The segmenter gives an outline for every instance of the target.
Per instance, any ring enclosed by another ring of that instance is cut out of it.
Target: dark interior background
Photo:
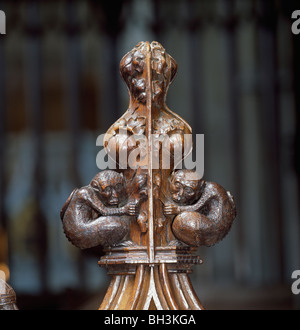
[[[60,210],[73,188],[86,185],[97,172],[96,156],[100,148],[95,145],[97,136],[103,133],[126,111],[128,103],[127,90],[119,74],[119,60],[140,41],[158,40],[178,62],[178,74],[170,88],[167,101],[169,107],[181,116],[192,126],[194,134],[205,134],[205,179],[219,183],[232,192],[237,204],[238,216],[229,235],[221,243],[209,248],[198,248],[204,263],[193,270],[192,281],[202,303],[208,309],[296,309],[300,307],[299,297],[291,293],[291,273],[300,267],[299,181],[300,123],[300,35],[294,35],[291,30],[293,10],[300,9],[298,1],[228,0],[161,0],[87,1],[1,1],[0,8],[6,15],[6,34],[0,36],[0,274],[16,291],[19,309],[94,309],[98,307],[109,282],[105,270],[98,267],[98,250],[81,251],[70,244],[64,235],[59,216]]]

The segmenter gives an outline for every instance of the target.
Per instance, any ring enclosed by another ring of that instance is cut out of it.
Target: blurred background
[[[198,248],[204,264],[195,268],[191,278],[202,304],[208,309],[300,309],[299,297],[291,292],[291,273],[300,267],[299,177],[300,173],[300,36],[291,32],[291,13],[300,8],[296,1],[230,0],[158,0],[98,1],[86,0],[82,1],[0,1],[0,9],[6,13],[6,34],[0,35],[0,274],[16,291],[18,308],[23,309],[96,309],[100,304],[109,282],[105,269],[99,268],[97,263],[100,252],[93,250],[81,251],[70,244],[64,235],[59,214],[60,210],[73,188],[86,185],[97,172],[96,157],[100,147],[96,147],[96,137],[103,133],[126,111],[128,104],[127,90],[119,74],[119,60],[140,41],[159,41],[178,63],[178,75],[170,87],[167,102],[168,106],[186,120],[193,127],[193,134],[205,134],[205,180],[217,182],[232,192],[237,204],[238,215],[231,231],[223,241],[211,248]]]

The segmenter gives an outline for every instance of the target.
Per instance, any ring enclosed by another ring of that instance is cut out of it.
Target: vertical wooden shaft
[[[146,65],[146,95],[147,117],[147,138],[148,148],[147,152],[148,156],[148,253],[150,265],[154,263],[155,256],[154,235],[154,228],[153,205],[153,191],[152,168],[152,108],[152,92],[151,83],[152,79],[151,70],[151,48],[149,43],[147,43],[148,49],[147,48]]]

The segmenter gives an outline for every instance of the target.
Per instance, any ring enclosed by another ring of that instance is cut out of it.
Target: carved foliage
[[[223,238],[230,229],[235,213],[234,202],[230,194],[217,184],[189,178],[194,172],[185,170],[176,171],[169,177],[170,172],[192,148],[192,144],[184,145],[184,133],[191,133],[191,129],[182,118],[171,112],[165,105],[165,98],[169,85],[177,73],[177,63],[158,42],[149,43],[141,42],[131,51],[124,56],[120,64],[120,72],[129,89],[130,101],[129,108],[121,118],[108,130],[104,145],[108,154],[117,164],[118,172],[109,170],[98,174],[89,185],[73,192],[64,206],[61,215],[67,237],[76,245],[82,248],[98,245],[114,245],[130,236],[130,223],[136,222],[142,235],[148,231],[147,188],[148,177],[147,170],[142,170],[142,165],[149,163],[148,149],[143,143],[137,144],[133,137],[146,135],[147,116],[146,99],[151,96],[153,109],[151,127],[154,136],[152,153],[159,156],[163,154],[170,159],[170,170],[164,170],[160,158],[152,180],[155,222],[155,230],[161,237],[161,244],[168,244],[174,237],[190,246],[211,245]],[[139,152],[136,170],[120,170],[129,163],[120,164],[119,156],[123,149],[127,152],[125,159],[127,163],[129,154],[139,147]],[[151,75],[151,94],[147,94],[146,82]],[[136,243],[144,245],[143,240],[135,239],[131,237]],[[151,72],[146,71],[149,62]],[[110,194],[111,200],[107,199]],[[176,154],[179,158],[175,159]]]
[[[99,309],[203,309],[194,292],[188,277],[193,265],[201,263],[199,256],[193,255],[199,245],[209,246],[218,242],[229,232],[236,212],[232,195],[219,185],[197,177],[196,171],[174,169],[192,150],[192,139],[185,140],[186,134],[191,134],[191,128],[184,120],[170,110],[165,103],[168,88],[177,73],[177,64],[158,42],[141,42],[120,61],[120,72],[129,90],[129,107],[122,117],[111,126],[104,138],[104,146],[108,156],[116,163],[116,170],[106,170],[97,174],[87,186],[74,190],[60,212],[65,234],[72,243],[80,248],[86,248],[103,245],[107,254],[100,259],[99,264],[106,267],[113,280]],[[166,168],[162,155],[170,160]],[[137,151],[135,157],[130,165],[130,156]],[[125,164],[121,160],[121,155],[125,153]],[[146,137],[146,141],[142,142],[141,137]]]

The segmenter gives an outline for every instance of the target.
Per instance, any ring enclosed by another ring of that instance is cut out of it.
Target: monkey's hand
[[[125,206],[125,210],[126,214],[130,215],[131,216],[137,215],[138,211],[138,203],[134,202],[136,203],[129,203]]]
[[[176,205],[169,203],[167,204],[165,204],[164,209],[164,214],[167,215],[174,215],[180,213],[180,208]]]

